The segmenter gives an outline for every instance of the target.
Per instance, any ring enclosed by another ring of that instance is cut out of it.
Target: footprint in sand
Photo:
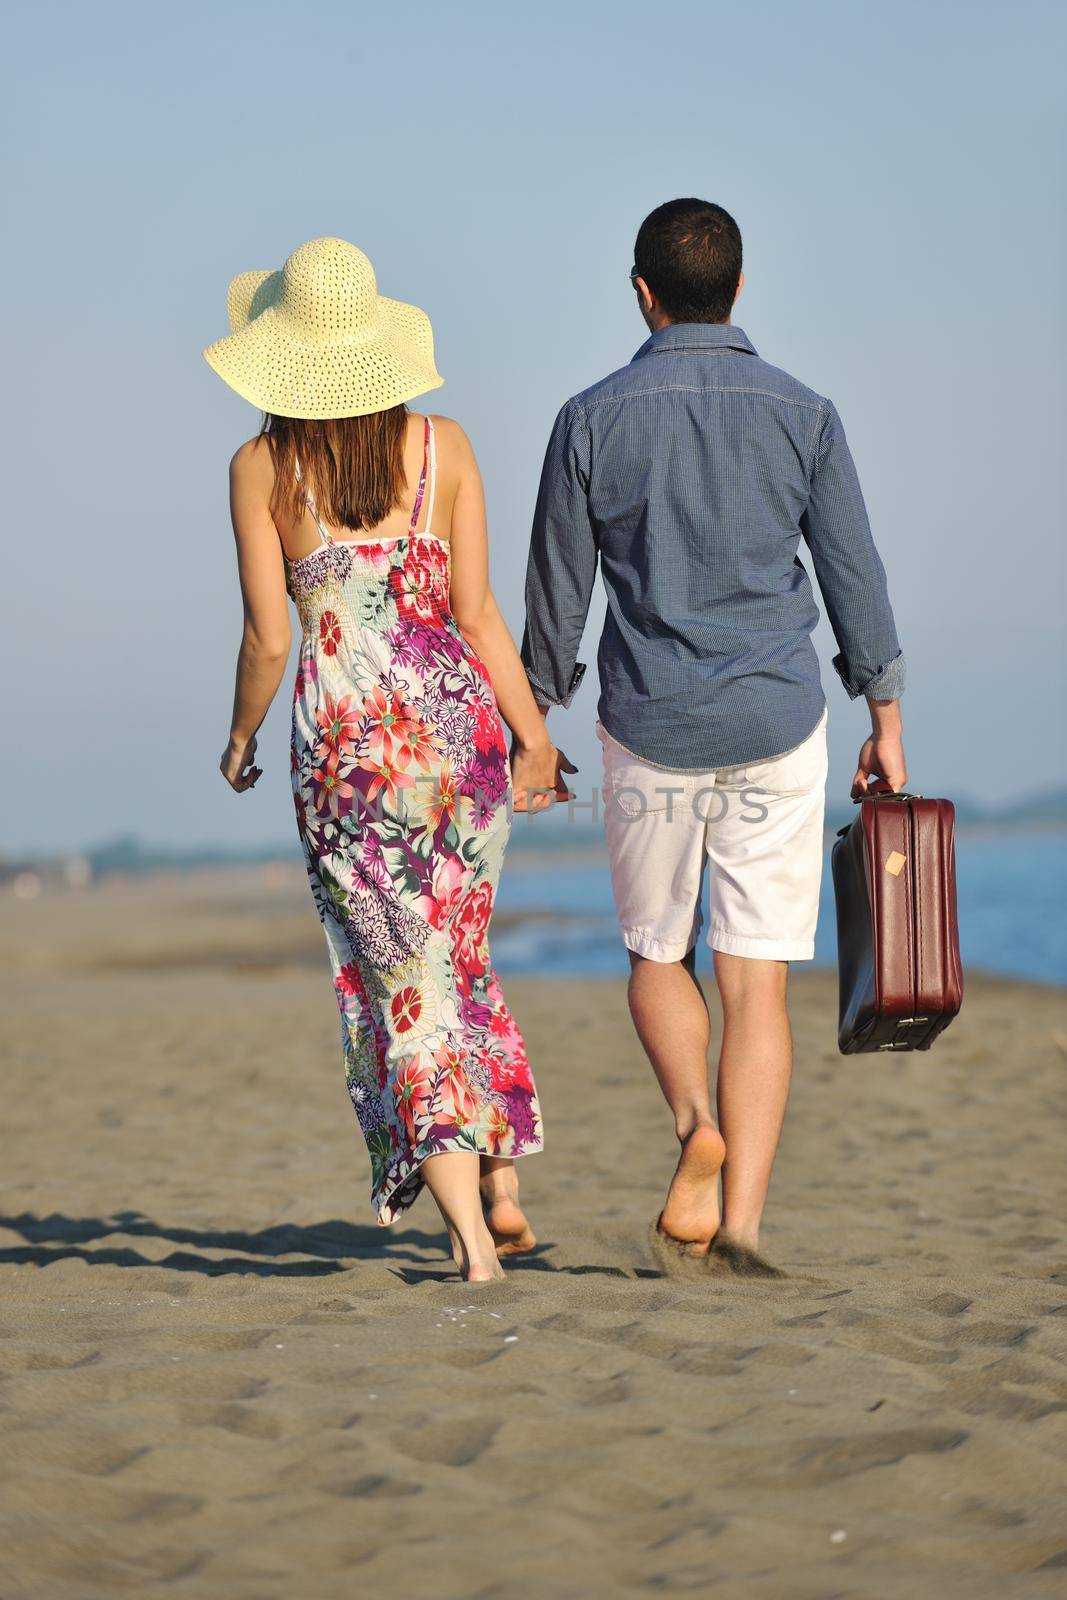
[[[777,1327],[797,1327],[816,1326],[824,1322],[830,1313],[827,1309],[817,1311],[789,1317],[776,1319]]]
[[[185,1348],[214,1352],[257,1348],[268,1340],[277,1342],[280,1330],[273,1328],[258,1328],[216,1329],[174,1334],[175,1342]]]
[[[920,1343],[897,1332],[893,1322],[876,1314],[844,1308],[832,1316],[831,1326],[838,1331],[841,1345],[860,1349],[872,1354],[914,1365],[951,1365],[959,1359],[959,1350],[948,1347],[946,1339],[940,1333],[936,1344]]]
[[[66,1545],[51,1544],[41,1562],[49,1576],[78,1586],[73,1592],[83,1595],[91,1585],[94,1592],[135,1592],[149,1582],[176,1582],[197,1572],[207,1559],[207,1553],[183,1548],[157,1548],[146,1554],[132,1554],[126,1547],[117,1547],[112,1551],[100,1534],[74,1532]]]
[[[1012,1528],[1025,1526],[1027,1519],[1024,1514],[1005,1507],[996,1506],[979,1497],[972,1496],[961,1500],[949,1509],[953,1518],[983,1526],[998,1528]]]
[[[944,1292],[925,1302],[925,1309],[945,1317],[952,1317],[960,1315],[969,1309],[973,1302],[970,1298],[948,1292]]]
[[[486,1349],[472,1349],[468,1350],[458,1349],[438,1352],[432,1358],[436,1363],[458,1370],[475,1369],[496,1361],[506,1354],[502,1346],[497,1346]]]
[[[119,1506],[112,1514],[102,1511],[98,1513],[103,1520],[113,1520],[125,1522],[144,1521],[153,1524],[188,1517],[201,1510],[207,1502],[200,1496],[179,1493],[127,1491],[123,1495]],[[83,1499],[76,1514],[83,1518],[93,1515]]]
[[[501,1426],[500,1422],[492,1419],[471,1417],[467,1420],[432,1422],[420,1429],[409,1447],[399,1446],[413,1460],[451,1466],[467,1466],[478,1460],[489,1448]]]
[[[107,1374],[107,1399],[114,1400],[145,1398],[190,1399],[219,1402],[257,1399],[269,1386],[270,1379],[203,1369],[199,1364],[168,1364],[164,1366],[133,1369],[123,1372]]]
[[[161,1522],[187,1517],[202,1509],[206,1501],[199,1495],[138,1490],[106,1479],[87,1481],[81,1475],[68,1478],[54,1473],[48,1483],[48,1506],[50,1516],[82,1525],[88,1522]],[[39,1514],[41,1485],[39,1480],[28,1475],[6,1489],[7,1513]]]
[[[284,1431],[281,1424],[276,1418],[249,1405],[238,1402],[231,1402],[220,1405],[209,1403],[191,1403],[182,1409],[182,1421],[192,1425],[216,1427],[242,1436],[266,1440],[278,1440]]]
[[[1046,1373],[1028,1366],[1013,1356],[985,1366],[978,1372],[956,1375],[946,1388],[946,1395],[957,1408],[971,1415],[990,1416],[1013,1422],[1033,1422],[1054,1413],[1067,1411],[1067,1386],[1060,1382],[1051,1381]]]
[[[4,1369],[12,1371],[71,1371],[95,1364],[100,1359],[101,1349],[97,1348],[75,1352],[60,1352],[37,1349],[9,1349],[4,1352],[2,1365]]]
[[[704,1592],[720,1582],[724,1575],[720,1568],[708,1564],[676,1568],[670,1571],[653,1575],[643,1580],[641,1587],[653,1592],[692,1591]]]
[[[363,1498],[380,1499],[403,1498],[422,1493],[422,1485],[379,1474],[367,1474],[353,1479],[337,1479],[322,1485],[324,1492],[343,1498]]]
[[[8,1439],[5,1448],[5,1465],[9,1471],[24,1469],[36,1471],[46,1468],[55,1468],[92,1477],[108,1477],[121,1472],[150,1453],[151,1447],[126,1445],[102,1435],[78,1438],[64,1431],[50,1430],[42,1437],[42,1431],[33,1430]]]
[[[970,1345],[987,1345],[1013,1347],[1021,1346],[1033,1332],[1033,1327],[1015,1323],[989,1321],[953,1325],[938,1336],[954,1347]]]
[[[680,1346],[676,1337],[651,1333],[642,1322],[634,1321],[610,1327],[598,1326],[586,1317],[571,1313],[555,1313],[534,1323],[535,1327],[558,1333],[571,1334],[585,1341],[610,1347],[622,1347],[672,1366],[682,1372],[710,1376],[732,1376],[740,1370],[738,1363],[753,1354],[760,1347],[696,1342]]]
[[[593,1409],[627,1403],[632,1397],[633,1391],[632,1386],[624,1373],[603,1383],[595,1383],[588,1394],[577,1402],[580,1406]]]
[[[969,1437],[965,1430],[942,1428],[909,1428],[856,1437],[795,1441],[781,1453],[773,1468],[767,1471],[766,1462],[755,1464],[755,1472],[747,1474],[739,1467],[738,1481],[767,1486],[786,1481],[794,1488],[819,1487],[875,1468],[893,1465],[911,1455],[941,1453],[955,1449]]]

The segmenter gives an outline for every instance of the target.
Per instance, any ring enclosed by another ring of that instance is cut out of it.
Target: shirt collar
[[[680,351],[735,350],[756,356],[756,350],[742,329],[735,325],[716,323],[678,323],[669,325],[654,332],[637,351],[632,359],[636,360],[647,355]]]

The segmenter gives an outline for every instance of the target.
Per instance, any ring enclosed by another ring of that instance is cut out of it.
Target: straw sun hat
[[[326,419],[364,415],[395,406],[443,384],[434,364],[432,329],[427,315],[416,307],[378,295],[372,262],[356,246],[335,237],[309,240],[290,255],[280,271],[246,271],[231,281],[226,302],[232,333],[205,348],[203,355],[215,372],[240,395],[268,413],[303,419]]]

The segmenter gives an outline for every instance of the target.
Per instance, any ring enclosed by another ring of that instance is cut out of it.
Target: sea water
[[[531,850],[538,819],[516,818],[512,859],[505,862],[492,937],[494,964],[498,971],[585,976],[621,975],[629,969],[615,920],[607,862],[600,836],[590,831],[556,844],[557,834]],[[1067,983],[1067,832],[959,831],[957,838],[958,901],[961,948],[965,967],[1055,984]],[[829,857],[832,836],[828,836],[815,954],[816,965],[836,965],[836,930]],[[702,942],[697,965],[710,966],[710,955]]]

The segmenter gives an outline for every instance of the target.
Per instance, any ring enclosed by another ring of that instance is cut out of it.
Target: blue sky
[[[240,612],[226,502],[226,462],[259,418],[202,363],[201,346],[226,331],[225,285],[238,270],[275,267],[305,238],[341,234],[371,254],[382,290],[430,312],[444,384],[431,403],[464,423],[480,455],[489,498],[494,584],[516,631],[532,501],[550,424],[565,397],[628,360],[644,335],[626,278],[640,218],[662,199],[694,193],[727,205],[744,231],[746,286],[735,316],[763,356],[835,399],[859,465],[910,665],[905,737],[916,788],[1002,798],[1067,781],[1062,708],[1064,349],[1064,7],[1047,4],[635,4],[447,5],[111,4],[16,7],[6,13],[4,256],[8,285],[2,434],[8,445],[7,754],[0,850],[73,848],[121,831],[161,842],[253,843],[287,838],[293,826],[287,771],[288,683],[262,731],[263,780],[252,797],[233,797],[215,769],[227,733]],[[821,626],[835,786],[846,786],[865,722],[828,667],[833,641]],[[596,780],[594,671],[571,711],[553,718],[557,738]],[[582,654],[594,661],[599,607]]]

